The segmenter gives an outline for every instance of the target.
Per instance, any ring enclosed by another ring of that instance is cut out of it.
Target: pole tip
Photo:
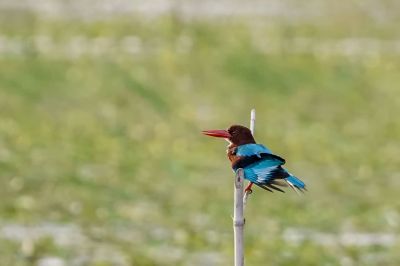
[[[255,112],[257,111],[253,108],[252,110],[251,108],[251,118],[254,118],[255,116]]]

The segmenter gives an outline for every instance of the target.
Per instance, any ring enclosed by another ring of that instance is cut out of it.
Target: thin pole
[[[239,168],[236,173],[234,185],[234,215],[233,219],[234,235],[234,266],[244,266],[244,227],[245,223],[244,214],[244,206],[247,200],[248,194],[243,195],[244,180],[244,176],[243,169]],[[254,134],[255,122],[255,109],[251,109],[250,129],[253,135]]]
[[[255,109],[252,109],[251,112],[250,127],[251,132],[254,137],[255,122],[256,116]]]
[[[243,250],[244,244],[243,237],[245,218],[244,220],[243,205],[243,169],[237,169],[234,185],[234,215],[233,219],[234,233],[234,260],[235,266],[244,266],[244,254]]]

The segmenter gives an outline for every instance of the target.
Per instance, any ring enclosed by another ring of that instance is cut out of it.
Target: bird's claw
[[[244,192],[246,192],[244,193],[249,195],[253,193],[252,189],[248,188],[247,190],[246,188]]]
[[[249,195],[253,193],[251,192],[253,192],[251,188],[252,188],[253,183],[251,182],[249,182],[249,183],[246,187],[244,191],[246,195]]]

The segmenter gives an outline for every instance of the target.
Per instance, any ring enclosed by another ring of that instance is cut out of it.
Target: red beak
[[[230,133],[228,131],[224,130],[205,130],[201,132],[204,133],[202,134],[209,136],[221,138],[225,138],[228,139],[232,137]]]

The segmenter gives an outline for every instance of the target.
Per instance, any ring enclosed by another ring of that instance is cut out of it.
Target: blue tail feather
[[[305,189],[306,186],[304,182],[303,182],[299,179],[296,177],[292,175],[291,175],[286,178],[284,178],[295,186],[302,189]]]

